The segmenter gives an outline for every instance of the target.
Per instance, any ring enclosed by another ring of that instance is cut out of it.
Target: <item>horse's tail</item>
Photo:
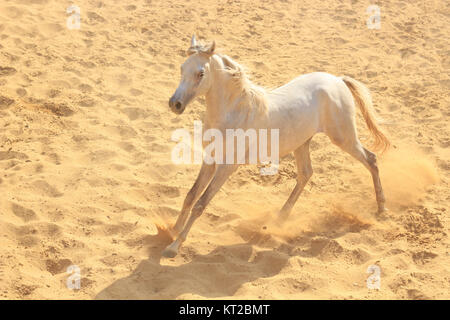
[[[341,78],[352,93],[354,99],[360,110],[368,128],[375,140],[373,146],[373,150],[379,150],[382,152],[386,151],[390,145],[389,141],[383,132],[378,128],[375,114],[369,90],[365,85],[358,81],[350,77],[346,76],[342,76]]]

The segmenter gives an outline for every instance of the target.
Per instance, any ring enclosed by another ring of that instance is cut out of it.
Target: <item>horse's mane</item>
[[[252,82],[246,70],[246,68],[233,60],[227,55],[216,53],[217,56],[222,59],[225,68],[219,69],[218,71],[223,73],[225,79],[227,79],[228,89],[231,91],[230,98],[239,99],[236,107],[241,108],[248,108],[259,113],[265,114],[268,108],[267,95],[266,89]]]

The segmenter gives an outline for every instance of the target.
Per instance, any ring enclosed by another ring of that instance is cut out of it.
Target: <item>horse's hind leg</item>
[[[379,175],[379,171],[377,163],[376,155],[362,146],[358,139],[351,142],[347,140],[346,143],[336,143],[332,138],[332,141],[340,147],[362,163],[371,173],[375,191],[378,208],[378,212],[380,213],[386,210],[385,207],[385,198],[380,179]]]
[[[312,177],[313,172],[311,164],[309,147],[311,138],[293,152],[296,160],[297,168],[297,182],[295,187],[290,196],[284,205],[280,212],[279,217],[281,221],[286,219],[288,216],[299,197],[308,181]]]
[[[379,175],[379,171],[377,161],[376,155],[370,151],[363,147],[364,153],[365,153],[369,168],[369,170],[371,173],[375,190],[377,203],[378,205],[378,212],[380,213],[386,210],[385,205],[385,198],[380,179]]]

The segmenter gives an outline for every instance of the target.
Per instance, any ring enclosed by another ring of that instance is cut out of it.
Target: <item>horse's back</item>
[[[318,90],[322,90],[331,88],[336,85],[340,85],[344,84],[341,78],[331,74],[324,72],[314,72],[312,73],[304,74],[297,77],[292,80],[284,85],[275,89],[271,91],[272,94],[277,95],[285,93],[294,92],[298,93],[303,92],[313,93]]]
[[[302,75],[292,80],[286,84],[273,90],[269,94],[269,102],[277,108],[288,109],[302,109],[318,108],[325,104],[331,104],[335,107],[340,107],[347,104],[353,100],[351,93],[342,79],[343,78],[324,72],[315,72]]]
[[[350,92],[341,78],[324,72],[315,72],[302,75],[294,79],[288,83],[274,90],[269,93],[269,116],[272,127],[280,127],[280,142],[281,140],[281,135],[286,143],[286,149],[293,148],[296,143],[302,143],[318,132],[326,132],[329,126],[339,126],[340,120],[349,111],[353,114],[353,100]]]

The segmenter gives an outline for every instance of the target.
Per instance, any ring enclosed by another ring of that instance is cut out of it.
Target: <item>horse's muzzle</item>
[[[177,114],[182,114],[185,109],[185,105],[183,105],[183,103],[177,100],[172,97],[169,101],[169,106],[172,111]]]

